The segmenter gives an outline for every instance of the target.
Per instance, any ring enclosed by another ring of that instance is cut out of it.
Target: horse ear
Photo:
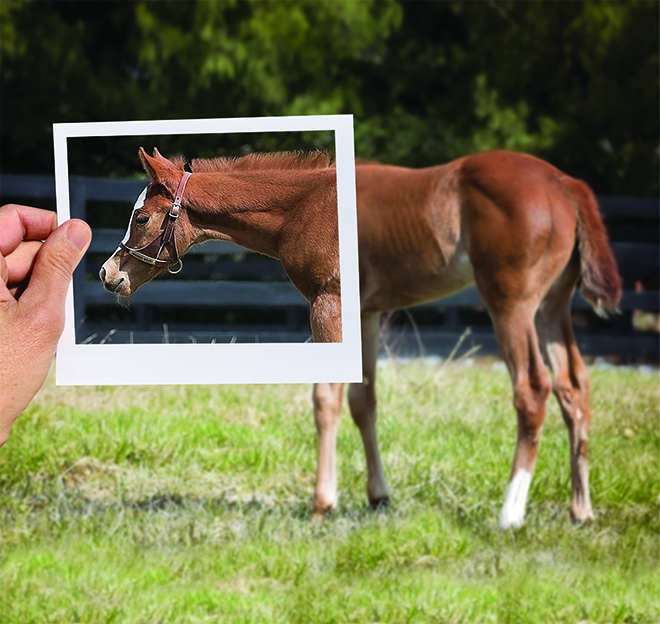
[[[153,153],[153,157],[160,162],[166,164],[173,164],[173,163],[161,155],[157,148],[154,147]]]
[[[141,146],[139,152],[139,156],[146,172],[153,182],[161,184],[170,190],[176,186],[176,165],[159,154],[158,149],[154,149],[154,157],[149,156]]]

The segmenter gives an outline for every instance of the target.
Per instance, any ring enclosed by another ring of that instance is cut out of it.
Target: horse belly
[[[455,253],[445,269],[441,274],[436,284],[436,290],[433,296],[430,300],[443,298],[459,291],[474,283],[474,277],[472,265],[466,249],[462,248]]]
[[[393,266],[385,279],[377,277],[364,284],[362,295],[362,312],[388,311],[407,307],[443,298],[460,291],[474,282],[473,269],[466,249],[461,244],[443,268],[440,262],[434,270],[418,266]]]

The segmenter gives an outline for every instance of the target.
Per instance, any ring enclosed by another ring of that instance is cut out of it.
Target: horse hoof
[[[570,515],[572,524],[580,526],[590,526],[594,524],[595,520],[593,513],[589,512],[587,513],[577,514],[571,511]]]
[[[334,508],[331,506],[318,509],[316,508],[312,510],[311,518],[311,522],[316,523],[324,520],[328,518],[332,515]]]
[[[389,508],[390,502],[389,495],[381,498],[375,499],[371,499],[369,502],[370,509],[373,511],[383,511]]]
[[[512,515],[503,512],[500,516],[498,523],[499,528],[504,531],[509,530],[513,530],[520,529],[524,524],[525,519],[523,515]]]

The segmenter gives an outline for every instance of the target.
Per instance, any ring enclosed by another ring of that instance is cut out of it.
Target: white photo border
[[[123,385],[354,382],[362,382],[355,167],[352,114],[308,116],[69,123],[53,124],[58,222],[70,220],[70,208],[67,139],[83,137],[194,134],[215,134],[331,130],[335,132],[342,309],[342,343],[167,344],[75,344],[74,288],[72,283],[67,294],[65,328],[59,343],[56,362],[56,385]]]

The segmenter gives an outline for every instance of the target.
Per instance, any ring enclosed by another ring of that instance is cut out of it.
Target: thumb
[[[52,232],[48,237],[38,252],[28,286],[20,298],[20,303],[29,307],[52,306],[59,308],[63,306],[67,291],[72,278],[73,272],[81,260],[91,241],[91,230],[85,222],[78,220],[69,220]]]

